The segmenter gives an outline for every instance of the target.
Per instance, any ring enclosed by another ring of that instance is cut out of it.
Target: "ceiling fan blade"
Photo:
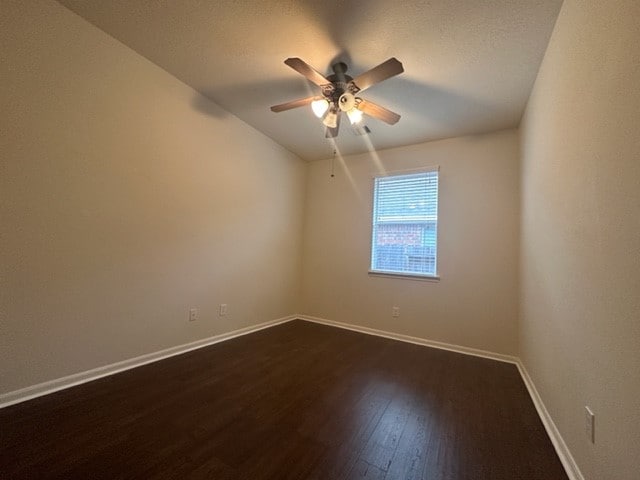
[[[368,115],[383,121],[391,125],[397,123],[401,117],[400,115],[376,104],[372,102],[361,99],[357,106],[359,110]]]
[[[327,127],[326,130],[325,137],[328,138],[335,138],[338,136],[340,124],[341,115],[339,112],[337,118],[336,123],[336,127],[334,128]]]
[[[284,63],[292,68],[304,76],[310,81],[319,86],[321,86],[332,83],[331,82],[309,65],[298,57],[285,59]]]
[[[310,104],[314,101],[322,98],[323,97],[314,96],[305,98],[295,100],[281,104],[272,106],[270,111],[276,112],[280,112],[300,107],[305,106]]]
[[[389,78],[404,72],[403,64],[395,58],[393,57],[381,64],[359,75],[353,79],[351,83],[355,85],[360,91],[362,91],[372,86]]]

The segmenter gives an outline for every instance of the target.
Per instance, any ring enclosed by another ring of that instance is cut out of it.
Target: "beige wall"
[[[482,136],[451,139],[378,152],[380,157],[368,154],[346,157],[344,169],[336,162],[336,178],[330,178],[330,160],[314,162],[309,165],[303,265],[303,312],[312,316],[507,354],[515,354],[517,346],[517,279],[519,212],[518,132],[512,130]],[[389,171],[409,169],[440,164],[439,243],[438,269],[442,279],[438,283],[367,275],[369,266],[373,175],[383,169]],[[400,306],[400,318],[391,318],[393,305]]]
[[[297,310],[305,163],[143,58],[51,0],[24,1],[2,1],[0,20],[0,189],[1,204],[0,275],[0,393],[290,314]],[[200,320],[187,322],[190,306],[200,308]],[[229,315],[221,319],[217,314],[218,303],[228,303]]]
[[[520,340],[522,358],[556,424],[587,480],[637,480],[640,476],[640,47],[640,3],[635,0],[596,2],[565,0],[525,115],[522,131],[523,172],[522,221],[521,333]],[[585,433],[584,405],[590,406],[596,416],[596,443],[591,445]]]

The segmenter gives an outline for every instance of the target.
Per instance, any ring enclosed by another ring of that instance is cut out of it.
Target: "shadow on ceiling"
[[[480,99],[441,87],[415,81],[405,77],[406,73],[373,87],[362,93],[362,97],[395,111],[402,116],[425,121],[445,127],[456,125],[456,121],[462,116],[469,116],[487,118],[501,113]],[[206,90],[193,97],[192,104],[196,110],[216,118],[225,118],[231,112],[240,113],[263,109],[267,114],[271,106],[304,97],[319,94],[319,89],[292,70],[291,77],[250,83],[239,83],[225,87]],[[345,61],[345,55],[341,53],[331,61]],[[242,103],[228,101],[234,98],[242,98]],[[402,118],[397,126],[402,129]],[[286,115],[285,111],[276,115]]]

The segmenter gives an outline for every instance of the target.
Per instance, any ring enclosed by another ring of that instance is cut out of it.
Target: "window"
[[[375,178],[374,183],[371,262],[371,272],[412,276],[437,277],[437,223],[438,201],[438,174],[437,170],[402,174],[394,174]]]

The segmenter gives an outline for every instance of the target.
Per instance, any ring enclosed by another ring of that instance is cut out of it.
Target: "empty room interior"
[[[112,479],[125,478],[380,480],[639,480],[640,469],[640,1],[628,0],[310,1],[0,0],[0,479]]]

